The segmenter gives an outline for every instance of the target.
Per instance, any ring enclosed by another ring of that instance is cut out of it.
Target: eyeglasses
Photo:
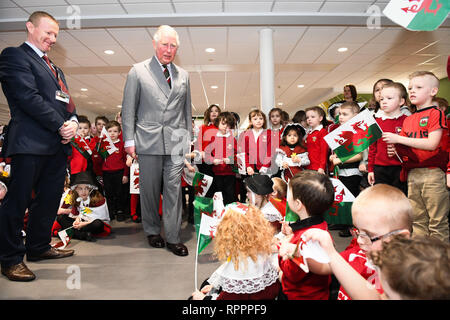
[[[377,241],[380,240],[387,238],[387,237],[395,235],[403,231],[401,230],[395,230],[380,236],[372,237],[373,238],[370,237],[365,233],[359,231],[359,230],[355,228],[352,230],[356,237],[362,238],[361,239],[362,241],[367,244],[372,244]]]

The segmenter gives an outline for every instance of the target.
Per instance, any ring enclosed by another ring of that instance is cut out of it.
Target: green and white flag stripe
[[[339,179],[330,178],[334,188],[335,192],[335,197],[334,202],[331,208],[327,211],[325,215],[325,219],[328,223],[333,224],[352,225],[352,221],[351,208],[353,203],[355,199],[354,195],[351,193]]]
[[[373,143],[379,139],[382,135],[382,131],[369,110],[365,110],[360,113],[341,126],[324,137],[325,140],[329,146],[339,158],[343,162],[349,159],[368,148]]]
[[[446,0],[391,0],[383,11],[384,15],[397,24],[409,30],[416,31],[431,31],[437,29],[445,20],[450,10],[450,1]]]

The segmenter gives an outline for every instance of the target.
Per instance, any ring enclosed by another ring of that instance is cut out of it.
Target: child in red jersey
[[[247,175],[252,175],[256,173],[266,174],[271,165],[271,139],[272,137],[271,130],[267,130],[267,124],[266,115],[260,110],[252,110],[248,117],[250,124],[247,130],[240,134],[238,146],[238,153],[245,153],[245,166]]]
[[[370,185],[381,183],[389,184],[400,189],[406,194],[407,190],[405,182],[400,181],[401,163],[399,157],[389,157],[387,151],[387,145],[381,138],[369,147],[368,168],[368,181]],[[400,134],[403,123],[407,116],[402,113],[400,109],[405,103],[405,99],[402,96],[402,89],[403,85],[400,83],[385,84],[381,92],[380,103],[380,109],[375,115],[376,120],[383,132],[390,132]]]
[[[204,113],[204,124],[200,126],[196,142],[194,144],[194,150],[200,154],[201,154],[201,158],[199,161],[195,160],[195,164],[196,164],[200,172],[204,174],[209,176],[214,177],[213,167],[212,163],[207,161],[205,151],[212,139],[216,134],[218,130],[214,123],[215,119],[217,118],[221,111],[218,105],[213,104],[208,107]],[[215,185],[215,180],[213,180],[213,183],[205,196],[212,198],[216,188]]]
[[[109,121],[105,127],[110,137],[117,149],[114,153],[110,154],[104,161],[102,167],[105,193],[110,213],[111,221],[117,217],[117,221],[123,221],[126,219],[125,212],[125,205],[126,199],[124,199],[123,185],[128,182],[129,173],[129,169],[126,163],[127,155],[124,148],[124,142],[119,137],[121,130],[120,124],[116,121]]]
[[[92,172],[93,168],[92,155],[95,148],[95,140],[90,137],[89,133],[91,124],[87,117],[83,116],[79,116],[78,119],[79,123],[79,127],[75,139],[71,141],[72,149],[72,154],[69,158],[70,162],[70,173],[72,176],[77,174],[80,172],[88,170]]]
[[[444,113],[431,103],[439,88],[439,80],[432,72],[422,71],[410,74],[409,92],[411,103],[417,107],[417,112],[405,119],[400,135],[388,132],[383,134],[383,140],[387,143],[392,145],[388,147],[388,154],[393,157],[397,154],[403,159],[403,171],[407,174],[408,188],[408,197],[412,204],[415,213],[413,228],[415,235],[432,236],[447,242],[449,241],[448,213],[450,208],[450,203],[446,185],[446,175],[448,161],[447,140],[447,126]]]
[[[290,180],[287,194],[287,198],[290,209],[298,215],[300,219],[296,222],[289,225],[293,232],[289,241],[283,243],[280,252],[283,252],[285,246],[295,245],[300,242],[302,236],[307,230],[317,228],[327,232],[327,224],[322,215],[332,206],[334,199],[334,188],[329,178],[325,175],[310,170],[306,170],[301,172]],[[296,263],[279,255],[279,266],[282,272],[281,280],[282,286],[282,293],[280,298],[286,298],[289,300],[327,300],[329,297],[329,287],[331,280],[331,275],[319,275],[311,272],[307,273],[302,270]]]
[[[403,192],[396,188],[385,184],[378,184],[362,191],[352,204],[352,215],[355,226],[356,239],[347,249],[340,253],[336,251],[329,233],[322,230],[309,230],[304,233],[304,241],[316,240],[327,253],[330,259],[330,263],[322,264],[310,259],[308,262],[311,272],[322,275],[334,274],[341,285],[338,295],[338,300],[362,299],[378,299],[384,290],[381,284],[377,271],[367,258],[368,254],[381,250],[384,242],[391,240],[395,235],[409,237],[412,230],[412,208],[410,202]],[[369,296],[361,296],[365,292],[354,291],[354,282],[358,282],[368,288],[374,288],[369,291]],[[295,257],[299,253],[294,253]]]
[[[310,164],[307,152],[303,142],[303,138],[305,134],[305,129],[298,123],[296,124],[288,124],[283,131],[281,144],[280,148],[276,150],[277,154],[275,161],[282,171],[281,176],[287,182],[297,173],[301,171]]]
[[[218,129],[216,135],[212,137],[210,143],[205,150],[205,159],[207,163],[212,163],[213,165],[212,169],[214,173],[215,187],[216,192],[218,191],[222,192],[224,204],[228,204],[236,201],[235,191],[236,181],[236,176],[233,170],[233,166],[236,162],[237,142],[231,131],[235,124],[235,117],[229,112],[222,112],[215,120],[215,125]]]
[[[315,106],[306,109],[307,124],[310,128],[306,140],[306,145],[309,154],[310,164],[306,169],[318,171],[320,173],[324,174],[327,166],[328,146],[323,137],[328,134],[325,128],[327,124],[326,121],[325,113],[321,107]]]

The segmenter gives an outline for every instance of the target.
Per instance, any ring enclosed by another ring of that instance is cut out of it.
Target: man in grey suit
[[[181,226],[182,205],[181,176],[184,164],[184,155],[189,147],[192,120],[190,87],[188,73],[173,63],[179,44],[178,34],[172,27],[165,25],[159,27],[154,36],[153,43],[155,54],[152,58],[134,65],[129,72],[125,86],[122,107],[122,114],[123,132],[126,152],[131,156],[138,159],[140,170],[140,197],[143,227],[150,245],[157,248],[163,248],[166,244],[161,235],[161,221],[158,213],[161,189],[161,182],[163,189],[163,210],[162,221],[168,249],[178,256],[188,256],[188,250],[180,241],[179,235]]]

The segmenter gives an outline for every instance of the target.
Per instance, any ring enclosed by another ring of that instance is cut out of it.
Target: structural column
[[[260,48],[259,52],[260,68],[260,101],[261,109],[267,116],[269,112],[275,105],[274,86],[274,66],[273,43],[273,30],[269,28],[264,29],[260,30]]]

